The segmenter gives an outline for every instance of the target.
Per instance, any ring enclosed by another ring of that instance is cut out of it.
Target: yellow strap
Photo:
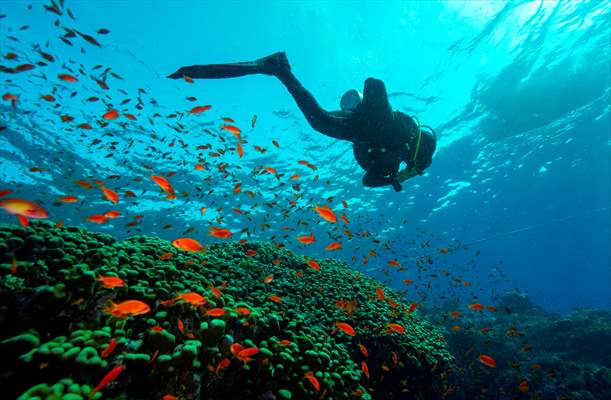
[[[416,121],[418,128],[418,135],[417,140],[416,147],[412,161],[415,164],[416,161],[418,156],[420,147],[421,139],[421,125],[417,117],[413,116],[411,117]]]

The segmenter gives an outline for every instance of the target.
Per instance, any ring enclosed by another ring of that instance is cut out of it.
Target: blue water
[[[96,47],[77,36],[67,45],[58,38],[66,32],[53,24],[58,17],[36,2],[3,1],[0,5],[1,54],[16,53],[19,60],[1,60],[8,67],[41,60],[33,46],[53,55],[56,61],[19,74],[2,74],[2,92],[18,95],[17,108],[3,100],[0,119],[0,190],[13,189],[13,196],[37,202],[45,207],[53,220],[125,237],[136,234],[157,235],[168,240],[187,235],[206,243],[218,240],[208,236],[209,225],[229,228],[238,239],[242,228],[249,228],[252,238],[271,240],[316,257],[335,257],[387,282],[422,303],[434,305],[454,296],[467,304],[476,298],[492,302],[499,294],[517,287],[548,311],[565,312],[575,307],[611,309],[610,202],[611,22],[609,1],[525,2],[434,1],[394,2],[258,2],[82,1],[65,3],[76,19],[61,15],[61,25],[94,36],[102,46]],[[351,87],[361,90],[367,76],[384,80],[393,107],[413,115],[436,129],[439,140],[433,163],[425,175],[406,182],[400,194],[389,188],[364,188],[361,183],[363,172],[353,159],[351,144],[326,137],[311,129],[286,89],[274,77],[258,75],[224,80],[173,81],[164,77],[184,65],[253,60],[277,51],[286,51],[294,73],[325,109],[338,110],[340,96]],[[116,206],[103,199],[98,188],[83,190],[74,179],[101,179],[122,197]],[[237,157],[233,135],[219,130],[222,117],[232,117],[243,132],[245,157]],[[350,219],[337,230],[312,211],[314,205],[327,204]],[[170,202],[148,176],[176,172],[169,179],[178,193],[189,192]],[[135,115],[136,122],[123,117],[102,128],[96,123],[110,107]],[[86,216],[118,209],[123,215],[101,226],[85,220]],[[90,76],[100,77],[107,67],[123,79],[107,75],[108,90],[102,90]],[[318,240],[311,246],[300,245],[294,237],[313,233]],[[76,195],[84,201],[74,204],[56,204],[60,195]],[[80,80],[71,84],[57,79],[57,74],[69,72],[65,66]],[[196,105],[212,105],[212,109],[193,117],[186,112]],[[252,172],[259,166],[275,168],[282,177]],[[331,252],[323,249],[333,240],[342,242],[343,250]],[[386,266],[391,258],[402,262],[405,272]],[[75,121],[61,124],[59,115],[73,115]],[[205,161],[210,169],[197,172],[194,164]],[[315,171],[297,163],[305,159],[319,168]],[[84,131],[75,126],[88,121],[95,129]],[[16,222],[13,216],[1,213],[0,222]],[[139,87],[143,89],[141,109],[136,108]],[[242,194],[233,194],[235,183],[242,183]],[[137,198],[124,197],[125,189],[135,191]],[[228,150],[218,158],[210,155],[219,149]],[[100,27],[110,30],[109,35],[95,34]],[[249,215],[233,213],[232,208],[250,211]],[[354,236],[350,241],[341,230],[349,229]],[[227,176],[216,167],[226,162]],[[403,279],[414,279],[414,287],[403,284]],[[430,255],[432,263],[415,264]],[[86,102],[91,95],[103,99],[97,102]],[[199,151],[195,147],[208,144],[213,148]],[[40,99],[53,93],[53,103]],[[186,113],[177,118],[165,118],[172,113]],[[378,254],[363,262],[372,249]],[[437,250],[449,246],[447,255]]]

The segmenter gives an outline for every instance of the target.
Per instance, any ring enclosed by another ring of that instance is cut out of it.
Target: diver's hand
[[[419,175],[418,171],[406,168],[401,171],[397,172],[396,179],[398,182],[402,182],[415,176]]]

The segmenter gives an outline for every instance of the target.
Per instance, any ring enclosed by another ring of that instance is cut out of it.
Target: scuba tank
[[[353,111],[361,102],[364,96],[360,92],[354,89],[352,89],[345,92],[340,101],[340,107],[342,111]]]

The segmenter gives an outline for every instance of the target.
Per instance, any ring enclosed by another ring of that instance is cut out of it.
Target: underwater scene
[[[0,0],[0,381],[3,399],[127,400],[484,399],[611,400],[611,1],[340,1]]]

